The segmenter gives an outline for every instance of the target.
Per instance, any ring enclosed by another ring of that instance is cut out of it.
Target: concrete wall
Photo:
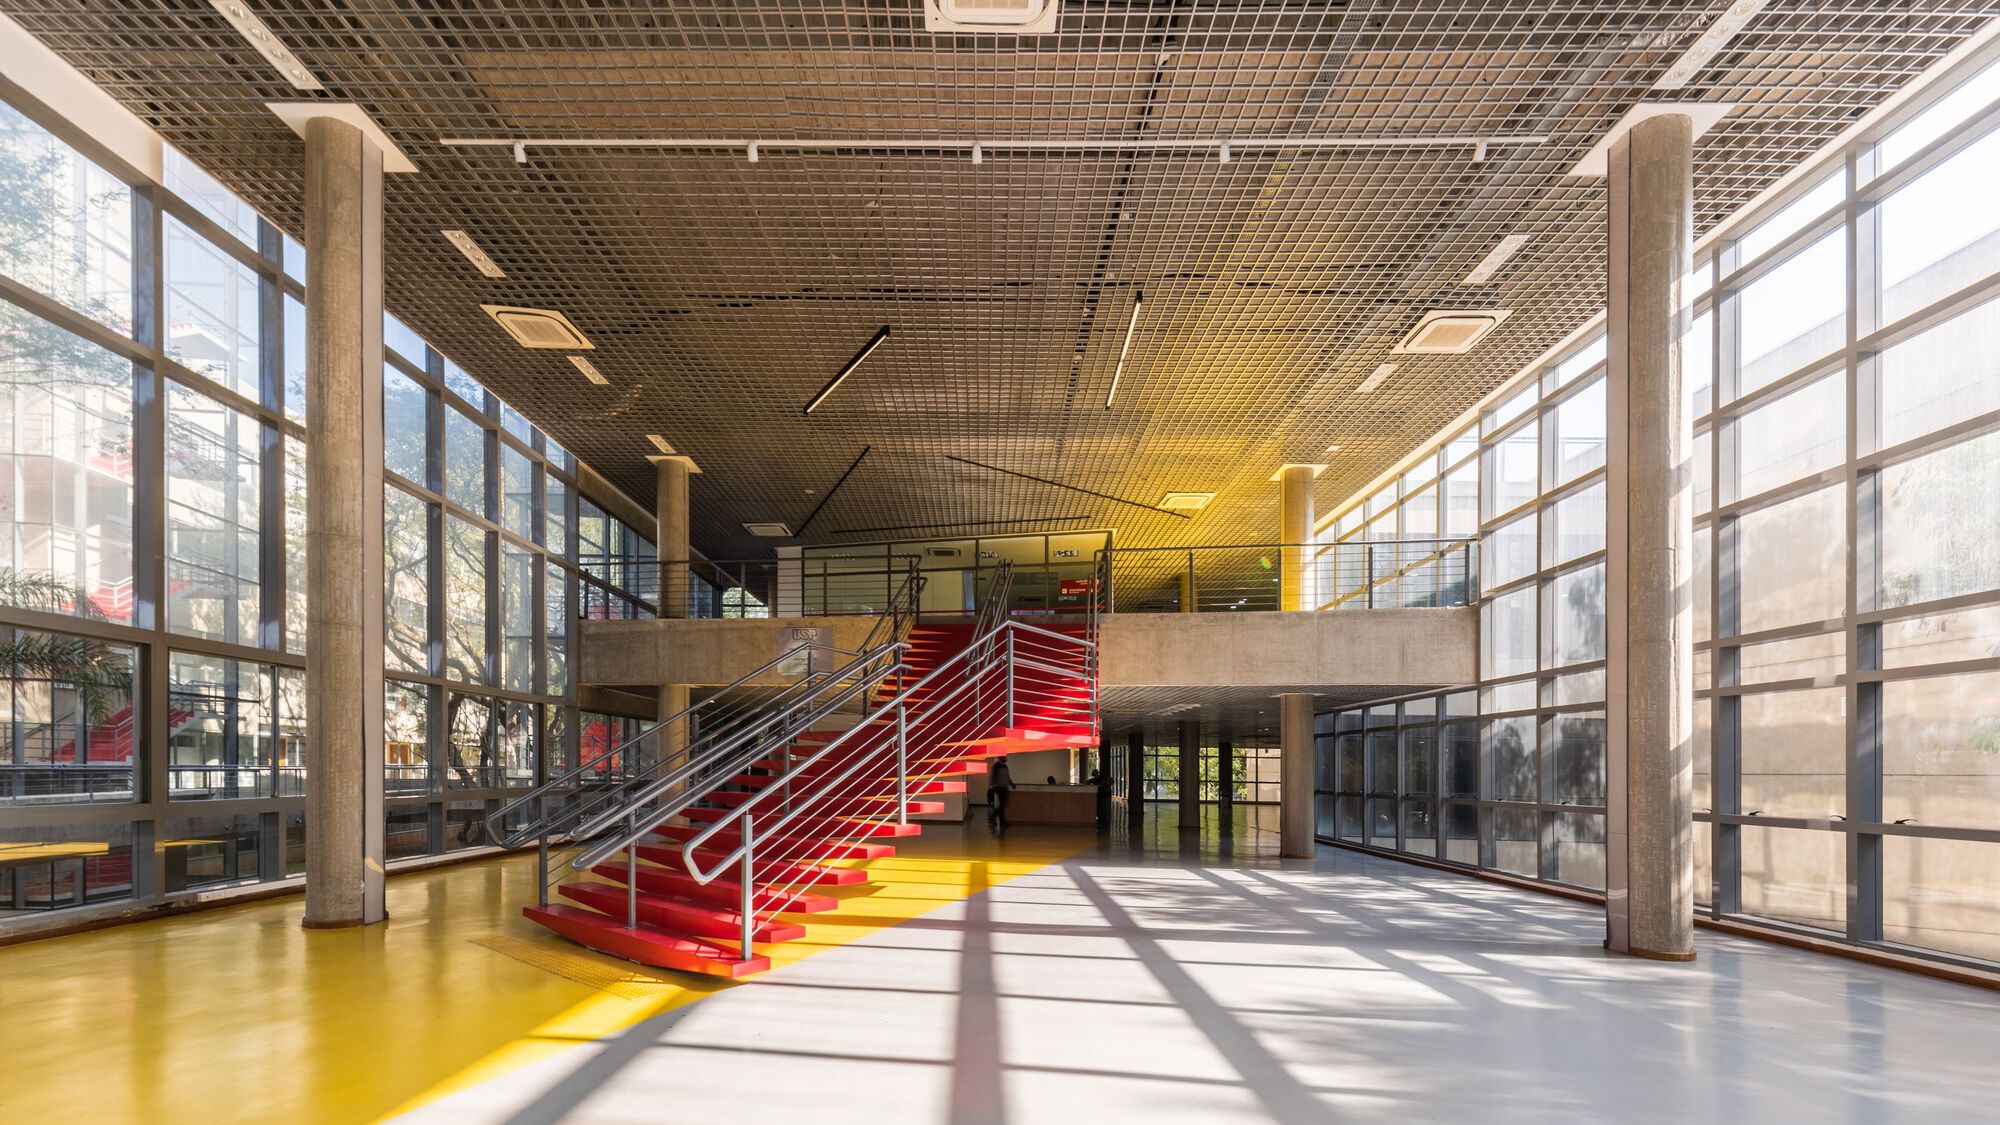
[[[1391,609],[1344,612],[1296,613],[1274,612],[1167,614],[1111,614],[1100,621],[1100,682],[1105,689],[1146,686],[1312,688],[1333,685],[1359,686],[1446,685],[1473,682],[1477,677],[1477,610],[1471,608]]]
[[[857,651],[878,619],[872,616],[853,616],[710,620],[583,621],[578,648],[581,685],[632,686],[678,683],[701,687],[718,687],[731,683],[781,654],[785,629],[817,626],[835,647]],[[767,673],[752,683],[781,687],[797,678]]]

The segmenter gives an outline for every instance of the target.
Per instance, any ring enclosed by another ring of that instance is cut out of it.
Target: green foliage
[[[0,661],[13,677],[43,679],[67,685],[75,692],[79,705],[92,724],[104,722],[117,702],[128,696],[131,689],[131,670],[128,662],[104,642],[89,637],[17,629],[0,644]],[[0,566],[0,604],[49,612],[70,613],[87,618],[99,618],[84,592],[68,580],[49,572],[28,572]]]

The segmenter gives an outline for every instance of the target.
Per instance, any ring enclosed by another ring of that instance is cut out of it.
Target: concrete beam
[[[600,686],[655,687],[670,684],[716,687],[731,683],[770,661],[792,644],[791,629],[817,628],[826,644],[856,652],[875,624],[874,616],[848,616],[745,619],[700,619],[579,622],[577,661],[580,684]],[[799,677],[769,672],[752,683],[775,687],[795,682]]]
[[[1265,612],[1189,614],[1109,614],[1100,619],[1100,683],[1104,688],[1182,686],[1197,687],[1267,686],[1279,692],[1288,687],[1304,690],[1335,685],[1392,687],[1467,684],[1477,679],[1477,610],[1464,608],[1307,613]]]

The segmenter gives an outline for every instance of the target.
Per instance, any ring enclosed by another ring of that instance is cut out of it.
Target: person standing
[[[1007,827],[1006,806],[1014,784],[1005,756],[994,758],[990,769],[988,785],[989,825],[996,834],[1003,834]]]

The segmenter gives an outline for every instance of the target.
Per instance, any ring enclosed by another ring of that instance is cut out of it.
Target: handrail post
[[[636,840],[636,808],[627,816],[627,843],[626,847],[627,859],[627,928],[637,929],[637,898],[638,894],[636,876],[637,869]]]
[[[753,932],[754,816],[746,813],[743,819],[742,829],[743,853],[740,883],[740,939],[739,960],[747,961],[753,956]]]
[[[1011,727],[1017,723],[1016,711],[1015,654],[1014,632],[1010,629],[1006,634],[1006,676],[1007,690],[1005,724]]]
[[[907,727],[906,704],[898,703],[897,710],[896,755],[897,785],[896,789],[897,821],[899,825],[907,825],[908,785],[907,760]]]
[[[536,817],[541,830],[538,840],[538,904],[543,907],[549,906],[548,883],[549,841],[548,822],[546,814],[546,796],[537,798]]]
[[[1370,609],[1375,608],[1374,600],[1373,553],[1373,547],[1366,539],[1366,534],[1364,530],[1362,538],[1362,547],[1364,554],[1364,608]]]

